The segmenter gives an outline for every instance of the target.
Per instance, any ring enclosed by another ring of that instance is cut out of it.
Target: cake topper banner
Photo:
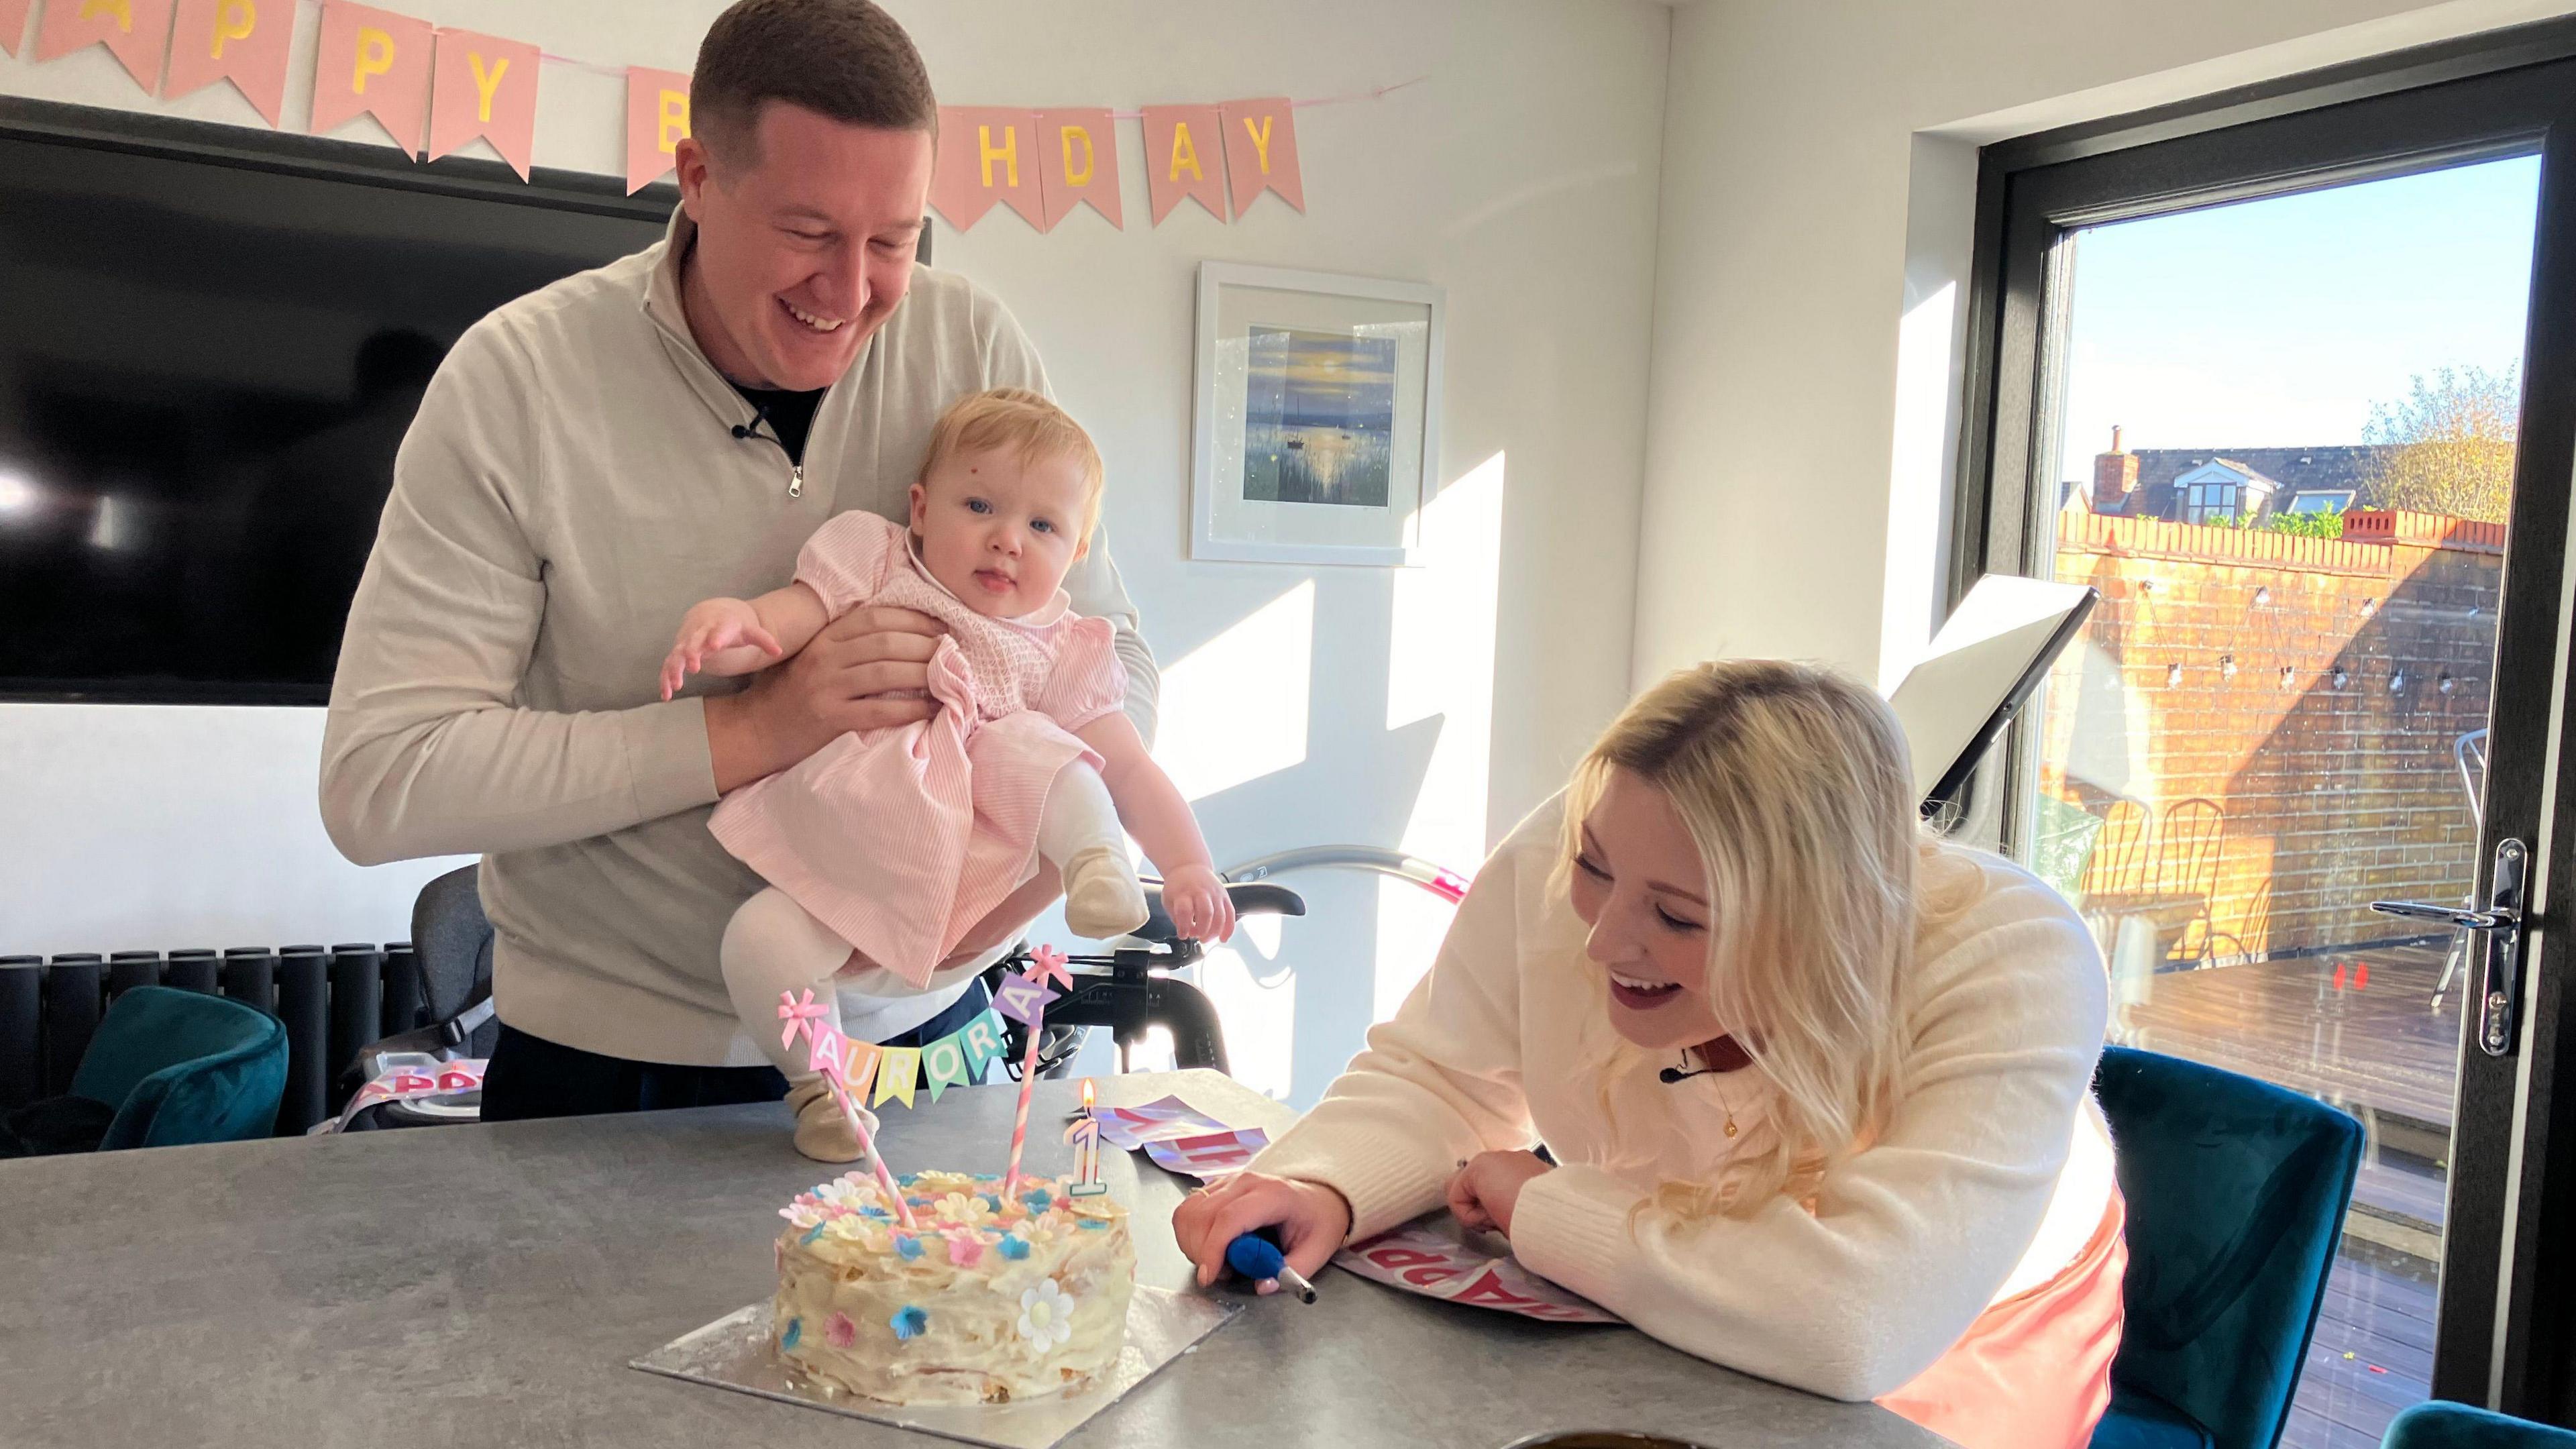
[[[409,156],[435,159],[480,138],[526,180],[532,164],[539,66],[564,65],[627,78],[626,177],[629,194],[671,173],[679,141],[691,135],[688,74],[586,61],[344,0],[43,0],[33,57],[43,63],[103,43],[144,91],[174,100],[223,79],[231,82],[272,128],[281,126],[287,68],[300,15],[320,14],[307,132],[323,134],[361,115],[371,115]],[[1281,96],[1124,110],[1106,108],[943,107],[931,205],[963,231],[1000,206],[1016,211],[1039,233],[1050,232],[1086,203],[1111,226],[1124,229],[1117,122],[1142,121],[1151,216],[1160,226],[1183,199],[1193,199],[1220,224],[1239,220],[1265,190],[1302,212],[1305,205],[1295,110],[1374,100],[1427,81],[1427,75],[1357,93],[1297,100]],[[35,0],[0,0],[0,51],[14,55]],[[461,46],[452,74],[445,58],[450,36]]]
[[[1625,1320],[1523,1267],[1512,1257],[1475,1246],[1461,1225],[1443,1213],[1343,1249],[1331,1261],[1352,1273],[1411,1293],[1557,1323],[1621,1323]]]

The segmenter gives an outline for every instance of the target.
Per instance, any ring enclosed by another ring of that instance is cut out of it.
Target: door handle
[[[2510,1056],[2516,1042],[2521,989],[2521,953],[2526,921],[2528,849],[2520,839],[2508,838],[2497,843],[2484,906],[2464,907],[2413,901],[2372,901],[2370,910],[2407,919],[2436,921],[2479,934],[2484,948],[2479,966],[2477,1044],[2490,1057]]]

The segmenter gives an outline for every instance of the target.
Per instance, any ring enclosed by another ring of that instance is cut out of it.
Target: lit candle
[[[1104,1194],[1108,1189],[1100,1179],[1100,1126],[1095,1114],[1096,1088],[1094,1080],[1086,1077],[1082,1083],[1082,1105],[1080,1115],[1067,1130],[1064,1140],[1075,1145],[1080,1181],[1067,1189],[1069,1196],[1087,1196]]]

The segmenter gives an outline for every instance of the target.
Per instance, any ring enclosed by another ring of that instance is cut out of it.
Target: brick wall
[[[2503,527],[2423,514],[2359,512],[2338,541],[2072,513],[2062,516],[2057,578],[2092,583],[2103,595],[2082,639],[2055,667],[2046,696],[2039,860],[2097,916],[2150,914],[2175,957],[2236,958],[2413,936],[2422,930],[2365,911],[2370,898],[2458,899],[2470,886],[2476,832],[2454,758],[2454,740],[2486,725]]]

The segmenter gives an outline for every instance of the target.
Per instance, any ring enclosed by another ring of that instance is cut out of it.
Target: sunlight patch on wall
[[[1315,584],[1307,579],[1162,670],[1161,723],[1154,756],[1187,799],[1197,800],[1303,762],[1307,758],[1309,698],[1314,646]]]

